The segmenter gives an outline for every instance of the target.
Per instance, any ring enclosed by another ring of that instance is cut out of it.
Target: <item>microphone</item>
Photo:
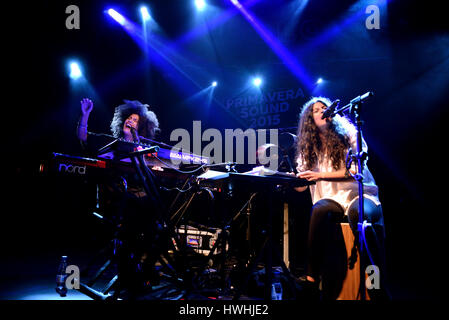
[[[135,128],[130,125],[131,124],[126,124],[126,128],[127,126],[130,130],[133,137],[134,142],[139,143],[140,141]]]
[[[351,104],[356,104],[360,103],[364,100],[374,95],[374,93],[372,92],[368,92],[355,98],[350,101]]]
[[[321,119],[325,119],[330,117],[334,112],[335,110],[338,106],[341,100],[337,99],[335,100],[334,100],[330,106],[324,111],[322,116]]]

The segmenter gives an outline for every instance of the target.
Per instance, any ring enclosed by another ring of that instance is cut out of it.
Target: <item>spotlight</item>
[[[123,25],[125,22],[125,18],[119,13],[113,9],[109,9],[107,12],[113,19],[121,25]]]
[[[203,11],[206,5],[206,4],[205,0],[195,0],[195,5],[197,9],[197,10],[202,11]]]
[[[211,87],[216,87],[217,86],[217,82],[215,81],[213,81],[211,85],[213,86]]]
[[[317,79],[316,84],[320,84],[324,81],[323,80],[322,78],[318,78],[318,81]]]
[[[241,7],[241,5],[238,0],[231,0],[231,1],[235,6],[240,7]]]
[[[81,69],[80,68],[77,62],[71,62],[70,65],[70,72],[69,77],[74,80],[75,80],[81,77],[82,75]]]
[[[147,7],[143,6],[140,9],[140,10],[142,17],[143,20],[146,21],[151,19],[151,17],[148,11]]]
[[[253,79],[253,85],[257,87],[259,87],[262,83],[262,79],[259,77],[257,77]]]

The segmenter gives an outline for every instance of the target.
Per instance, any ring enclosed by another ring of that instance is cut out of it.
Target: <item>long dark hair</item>
[[[118,106],[115,110],[113,118],[110,126],[112,133],[114,137],[118,138],[123,136],[123,126],[125,121],[130,115],[135,114],[139,114],[138,134],[143,137],[152,139],[159,130],[159,123],[156,114],[152,111],[148,110],[149,105],[136,101],[124,100],[125,104]]]
[[[296,158],[300,157],[305,170],[310,170],[314,169],[318,162],[319,156],[327,155],[332,164],[332,166],[335,170],[339,170],[346,157],[347,150],[350,146],[350,142],[349,135],[355,132],[355,127],[347,118],[337,115],[329,122],[329,126],[326,135],[325,141],[321,141],[319,134],[319,130],[314,121],[313,116],[313,104],[320,102],[329,107],[331,102],[328,98],[322,97],[313,97],[303,105],[300,115],[297,134]]]

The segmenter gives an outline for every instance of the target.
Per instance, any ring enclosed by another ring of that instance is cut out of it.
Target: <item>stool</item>
[[[353,270],[349,269],[349,264],[348,266],[347,273],[343,283],[342,288],[337,300],[360,300],[360,295],[358,294],[360,282],[360,257],[357,251],[357,260],[355,264]],[[352,231],[348,223],[340,223],[341,227],[346,249],[348,259],[351,255],[351,250],[353,246],[354,242],[354,236]],[[366,290],[366,300],[370,300]],[[365,273],[365,279],[367,276]]]

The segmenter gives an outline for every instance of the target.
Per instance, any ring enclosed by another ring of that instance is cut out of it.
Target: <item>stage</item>
[[[385,226],[386,279],[392,302],[411,301],[442,302],[445,290],[446,214],[441,202],[445,199],[445,153],[449,99],[449,29],[442,5],[402,0],[378,1],[272,0],[140,1],[84,1],[80,0],[8,5],[7,10],[7,42],[4,141],[3,161],[4,177],[1,243],[0,300],[94,300],[79,290],[68,290],[66,298],[55,292],[57,271],[62,256],[67,256],[70,264],[83,269],[115,236],[100,216],[99,187],[115,168],[109,157],[88,154],[79,139],[79,130],[83,128],[82,99],[90,99],[93,105],[85,132],[114,140],[112,120],[118,106],[137,100],[156,116],[154,135],[133,152],[156,145],[157,149],[148,172],[133,171],[133,154],[127,153],[125,184],[145,176],[140,192],[156,195],[156,213],[171,212],[144,232],[153,235],[168,227],[170,247],[156,246],[171,259],[182,284],[164,276],[149,287],[154,290],[136,300],[183,300],[177,307],[186,307],[185,301],[220,300],[267,301],[265,282],[255,283],[253,274],[243,286],[245,276],[268,265],[285,276],[284,262],[295,280],[305,274],[311,203],[310,192],[295,192],[289,178],[265,184],[248,178],[243,187],[218,184],[214,178],[197,179],[208,168],[224,173],[246,173],[263,164],[267,170],[286,173],[296,169],[298,129],[301,108],[311,97],[324,97],[341,105],[360,106],[361,127],[367,147],[368,165],[377,185]],[[188,224],[228,232],[229,257],[215,256],[209,267],[204,251],[186,255],[173,238],[171,227],[176,226],[176,235],[182,237],[181,226]],[[265,246],[266,236],[273,253],[262,257],[253,271],[248,266]],[[308,301],[284,288],[283,301]],[[279,154],[260,158],[260,149],[272,145]],[[197,269],[209,273],[207,279],[197,276]],[[215,286],[214,290],[200,292],[199,286]],[[160,260],[155,265],[157,270],[167,268]],[[153,178],[157,180],[158,192],[153,189]],[[189,162],[187,167],[179,166],[181,160]],[[198,194],[189,202],[192,190]],[[127,143],[122,135],[117,143]]]

